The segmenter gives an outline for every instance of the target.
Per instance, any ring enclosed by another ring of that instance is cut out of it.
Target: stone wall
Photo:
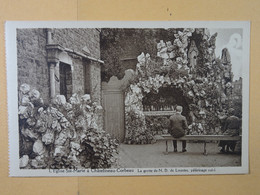
[[[49,69],[47,61],[46,45],[47,43],[47,29],[19,29],[17,32],[17,44],[18,78],[18,86],[24,83],[28,83],[31,87],[39,89],[45,102],[50,100],[50,88]],[[86,94],[86,87],[93,98],[92,99],[100,104],[101,99],[100,84],[101,86],[100,75],[100,64],[89,60],[85,60],[80,56],[68,53],[72,60],[71,68],[72,70],[72,87],[73,85],[72,93],[77,93],[81,95]],[[89,55],[97,59],[100,59],[100,30],[96,29],[52,29],[52,40],[53,44],[58,44],[73,51],[83,53],[82,48],[87,47],[90,53]],[[60,94],[59,84],[56,80],[55,86],[56,90],[56,94]],[[85,75],[89,78],[84,78],[85,70],[90,71]],[[56,70],[56,75],[59,79],[59,70]],[[87,81],[90,83],[85,83]]]
[[[73,88],[72,93],[77,93],[81,95],[83,95],[85,93],[84,90],[84,75],[83,66],[84,66],[81,59],[73,59],[73,63],[72,78],[72,82]]]
[[[72,79],[73,89],[73,93],[83,94],[86,93],[90,93],[92,100],[98,102],[99,105],[101,101],[101,97],[100,87],[101,83],[100,72],[100,64],[93,62],[89,60],[84,60],[78,56],[72,55],[73,62]],[[82,49],[86,46],[90,52],[90,56],[100,60],[100,31],[96,29],[80,29],[52,29],[52,35],[53,43],[58,44],[64,47],[72,50],[78,52],[83,52]],[[88,78],[83,78],[85,73]],[[87,87],[89,90],[85,91]]]
[[[76,51],[81,52],[84,47],[87,46],[90,52],[91,56],[95,58],[100,59],[100,37],[99,39],[100,34],[99,30],[95,29],[84,29],[80,28],[76,29],[70,29],[66,28],[68,29],[54,29],[52,30],[53,34],[53,42],[62,45],[62,46]]]
[[[94,101],[98,103],[99,104],[101,104],[101,84],[100,86],[101,78],[101,69],[100,64],[96,62],[92,62],[90,65],[90,79],[91,83],[90,94],[92,94],[92,101]]]
[[[17,29],[17,56],[18,78],[18,86],[24,83],[27,83],[31,85],[31,87],[39,89],[40,93],[41,93],[44,100],[47,100],[49,97],[49,72],[47,64],[46,51],[45,47],[47,42],[46,37],[46,31],[43,29]]]

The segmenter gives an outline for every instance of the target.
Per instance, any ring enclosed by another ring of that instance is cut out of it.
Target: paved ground
[[[119,149],[119,155],[118,166],[126,168],[147,168],[154,167],[152,168],[163,167],[203,167],[240,166],[241,164],[241,156],[238,154],[220,154],[216,143],[207,143],[207,150],[208,154],[207,156],[203,155],[203,143],[187,143],[187,152],[183,153],[180,152],[176,153],[172,152],[173,148],[172,144],[169,145],[169,154],[167,155],[164,154],[165,150],[165,141],[159,141],[155,144],[141,145],[132,145],[120,144]],[[181,151],[181,143],[178,143],[178,150]]]

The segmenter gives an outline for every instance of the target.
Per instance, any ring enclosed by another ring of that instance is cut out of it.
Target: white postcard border
[[[141,176],[148,175],[193,175],[216,174],[245,174],[249,172],[249,166],[248,162],[249,156],[249,151],[248,147],[249,139],[249,91],[250,87],[249,82],[249,65],[250,33],[250,22],[246,21],[163,21],[142,21],[138,22],[134,21],[87,21],[40,21],[36,22],[32,21],[10,21],[6,23],[5,29],[6,51],[7,88],[8,104],[8,116],[9,138],[9,172],[10,176],[24,177],[55,176],[132,176],[137,175]],[[16,36],[16,29],[21,28],[107,28],[111,28],[186,28],[243,28],[243,84],[243,101],[242,142],[242,163],[240,167],[202,167],[156,168],[130,168],[108,169],[90,170],[92,169],[76,170],[27,170],[19,168],[19,140],[18,113],[17,70],[17,59]]]

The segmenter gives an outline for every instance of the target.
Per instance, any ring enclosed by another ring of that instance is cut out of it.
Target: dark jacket
[[[177,113],[173,115],[170,118],[170,123],[169,132],[173,137],[177,138],[181,137],[185,135],[185,131],[188,127],[186,117],[183,116],[179,113]]]
[[[229,135],[234,136],[239,134],[239,130],[241,125],[241,122],[239,118],[235,116],[229,116],[226,120],[226,122],[224,128],[224,135]]]
[[[241,126],[241,121],[238,117],[234,116],[229,116],[226,120],[225,124],[223,128],[224,132],[223,131],[223,135],[227,135],[234,136],[239,135],[239,131]],[[230,145],[234,148],[236,143],[236,141],[220,141],[219,144],[220,147],[224,147],[229,144]]]

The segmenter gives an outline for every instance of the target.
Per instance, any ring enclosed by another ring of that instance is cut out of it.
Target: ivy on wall
[[[125,70],[130,69],[134,69],[137,62],[136,57],[142,52],[149,53],[154,60],[158,51],[155,46],[157,42],[163,39],[172,40],[172,41],[176,38],[172,35],[178,31],[178,29],[134,29],[108,28],[110,29],[103,28],[101,31],[100,45],[101,47],[101,59],[105,62],[102,66],[101,75],[103,81],[108,82],[111,76],[115,76],[119,79],[123,79]],[[127,58],[129,60],[123,60]]]

